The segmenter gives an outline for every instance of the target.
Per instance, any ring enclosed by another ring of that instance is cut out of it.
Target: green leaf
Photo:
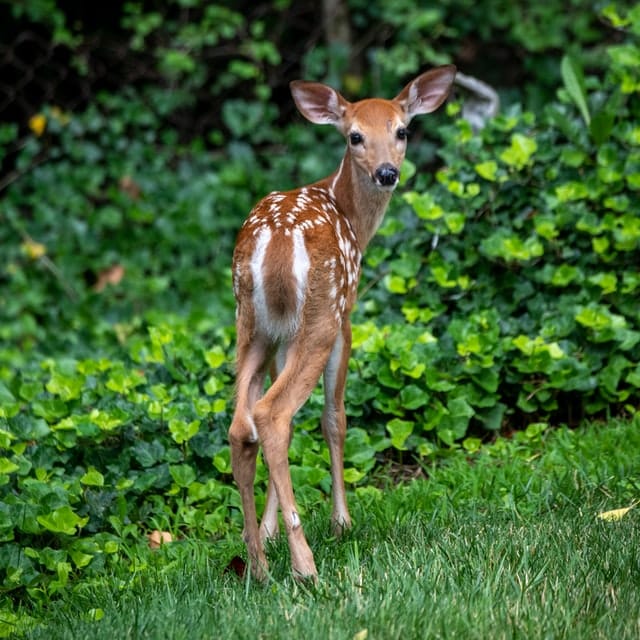
[[[42,383],[38,381],[22,382],[19,388],[19,393],[20,397],[29,402],[33,401],[39,394],[43,392],[44,388]]]
[[[469,404],[465,398],[459,397],[451,400],[447,405],[450,415],[454,417],[460,417],[469,418],[475,414],[474,410]]]
[[[74,400],[80,397],[84,383],[84,376],[80,374],[70,375],[57,370],[54,370],[49,381],[46,385],[46,389],[53,395],[57,395],[64,401]]]
[[[445,223],[451,233],[456,234],[461,233],[465,226],[466,219],[465,215],[461,212],[452,211],[448,211],[445,215]],[[459,279],[459,285],[461,280]]]
[[[500,154],[500,159],[508,165],[517,169],[521,169],[531,162],[532,156],[537,150],[538,146],[535,139],[519,133],[514,133],[511,138],[511,145]]]
[[[168,426],[172,436],[176,443],[182,444],[195,436],[199,432],[200,420],[195,420],[188,423],[181,419],[174,418],[174,419],[169,420]]]
[[[0,457],[0,474],[7,475],[16,471],[19,469],[19,466],[14,462],[6,457]]]
[[[556,196],[560,202],[567,202],[584,199],[588,197],[589,193],[587,186],[584,183],[576,181],[572,181],[559,185],[555,189]]]
[[[422,257],[415,253],[402,252],[398,259],[391,261],[390,266],[393,274],[407,279],[410,278],[415,277],[419,270],[422,262]]]
[[[611,328],[617,326],[625,326],[626,324],[621,316],[618,316],[611,313],[608,308],[602,305],[592,304],[593,305],[577,307],[575,318],[579,323],[586,327],[593,329],[597,331]]]
[[[218,375],[211,375],[204,384],[203,387],[204,390],[207,395],[212,396],[225,388],[225,380]]]
[[[410,191],[403,195],[404,200],[412,207],[418,217],[424,220],[432,221],[442,218],[444,214],[443,208],[437,203],[432,195],[428,192],[422,193],[418,193],[414,191]]]
[[[514,233],[510,233],[505,229],[500,229],[482,241],[480,246],[482,251],[492,257],[499,257],[507,261],[525,261],[542,256],[544,253],[544,246],[537,237],[532,236],[523,241],[519,236]]]
[[[90,412],[89,417],[92,423],[99,427],[100,430],[108,432],[112,431],[123,424],[126,416],[123,411],[114,408],[112,411],[94,409]]]
[[[586,125],[590,125],[591,119],[587,103],[583,71],[581,67],[575,59],[567,54],[562,58],[561,65],[561,74],[567,92],[579,110]]]
[[[196,472],[189,464],[182,464],[180,465],[171,465],[169,468],[169,472],[175,483],[182,488],[188,488],[196,479]]]
[[[410,159],[405,158],[402,163],[399,182],[399,187],[404,187],[407,183],[416,173],[416,167],[414,163],[409,160]]]
[[[566,264],[562,264],[555,269],[551,278],[551,284],[558,287],[565,287],[579,278],[581,274],[580,270],[573,266]]]
[[[169,76],[174,78],[183,73],[185,74],[189,74],[194,72],[196,68],[196,63],[192,56],[184,51],[174,49],[164,51],[160,63],[161,69]]]
[[[589,132],[595,144],[599,146],[605,143],[610,138],[613,128],[615,122],[616,114],[614,111],[606,109],[602,109],[595,114],[589,126]]]
[[[104,486],[104,475],[94,468],[90,467],[86,473],[80,478],[80,482],[85,485],[92,486],[97,486],[101,487]]]
[[[483,178],[490,181],[495,181],[498,168],[497,164],[494,160],[490,160],[474,165],[474,168],[479,175]]]
[[[231,474],[232,470],[230,456],[230,451],[229,447],[224,447],[214,455],[213,462],[215,468],[221,473],[226,474]]]
[[[406,450],[405,442],[413,431],[414,426],[413,422],[403,420],[396,418],[387,423],[387,430],[391,437],[391,442],[394,448],[400,450]]]
[[[626,382],[640,389],[640,364],[626,376]]]
[[[86,525],[89,520],[88,517],[82,518],[73,512],[70,506],[64,506],[54,510],[49,514],[37,516],[37,521],[46,529],[54,533],[62,533],[68,535],[74,535],[78,529]]]
[[[463,440],[462,445],[465,450],[470,453],[474,453],[480,450],[482,444],[482,440],[477,437],[468,437]]]
[[[373,446],[369,435],[365,430],[357,427],[351,427],[347,432],[345,443],[345,450],[344,457],[345,461],[355,466],[360,467],[373,460],[376,453],[376,447]]]
[[[409,384],[401,390],[399,398],[401,404],[405,409],[414,410],[428,403],[430,395],[423,389],[414,384]]]
[[[16,401],[16,399],[6,385],[0,380],[0,404],[7,403],[12,403]]]
[[[81,551],[76,549],[72,549],[69,553],[70,556],[77,568],[81,568],[87,566],[93,559],[95,555],[85,553]]]
[[[630,367],[632,363],[624,357],[616,354],[611,359],[607,366],[602,369],[598,375],[598,383],[614,398],[620,398],[620,393],[618,387],[619,383],[622,378],[624,370]]]
[[[226,355],[222,347],[218,346],[214,346],[209,350],[205,352],[204,356],[207,363],[211,368],[216,369],[220,367],[226,360]]]
[[[126,370],[123,365],[119,367],[114,367],[111,371],[105,386],[111,390],[121,394],[126,394],[147,381],[143,372],[136,370]]]
[[[385,286],[389,292],[396,294],[403,294],[407,293],[407,283],[406,279],[400,276],[396,275],[387,275],[384,279]]]
[[[11,392],[0,379],[0,418],[9,418],[14,416],[20,411],[20,406],[16,399]]]
[[[618,283],[616,274],[609,272],[606,273],[600,272],[589,277],[587,281],[601,288],[603,294],[610,294],[616,292]]]
[[[65,417],[68,413],[68,407],[64,401],[57,399],[46,399],[44,400],[32,402],[32,410],[35,415],[49,421],[54,421]]]
[[[503,419],[506,412],[507,406],[502,403],[498,403],[488,410],[481,413],[479,417],[482,421],[484,428],[491,431],[497,431],[501,428]]]
[[[345,482],[349,484],[353,484],[358,482],[366,475],[365,472],[356,469],[352,467],[344,468],[344,478]]]

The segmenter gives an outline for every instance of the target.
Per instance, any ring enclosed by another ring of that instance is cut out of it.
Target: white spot
[[[290,524],[292,529],[296,529],[300,527],[301,525],[300,519],[297,513],[298,512],[292,511],[291,514]]]
[[[299,193],[296,200],[296,205],[299,207],[303,207],[308,206],[313,204],[312,199],[308,197],[306,190],[302,189]]]

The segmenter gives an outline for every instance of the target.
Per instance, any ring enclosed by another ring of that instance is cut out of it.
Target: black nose
[[[392,165],[388,163],[384,163],[378,168],[375,173],[375,178],[378,183],[382,186],[394,186],[399,178],[399,174],[398,170]]]

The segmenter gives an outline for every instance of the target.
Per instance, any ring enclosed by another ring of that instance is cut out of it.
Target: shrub
[[[446,127],[440,153],[446,163],[432,179],[421,175],[414,189],[403,194],[405,205],[387,218],[385,238],[366,257],[370,277],[386,274],[361,305],[360,318],[379,318],[356,328],[355,355],[353,376],[379,388],[366,421],[383,416],[395,447],[429,451],[424,432],[433,431],[447,445],[479,429],[491,431],[548,420],[576,423],[583,418],[609,412],[636,412],[640,377],[640,317],[638,313],[640,230],[637,214],[640,185],[640,111],[636,100],[638,42],[633,40],[608,50],[612,66],[605,78],[583,78],[578,62],[568,57],[562,62],[564,87],[541,115],[509,109],[476,135],[462,119]],[[638,25],[636,12],[625,19],[612,15],[617,22]]]

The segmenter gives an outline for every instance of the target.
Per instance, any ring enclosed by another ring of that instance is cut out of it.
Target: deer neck
[[[348,149],[336,172],[324,180],[325,186],[332,194],[339,210],[350,222],[356,236],[361,251],[363,252],[380,225],[389,203],[392,192],[382,190],[376,186],[370,176],[359,170]]]

